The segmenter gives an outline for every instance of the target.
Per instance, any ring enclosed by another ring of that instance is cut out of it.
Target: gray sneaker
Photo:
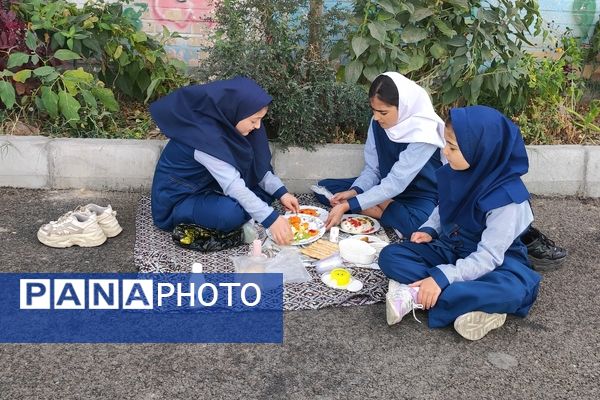
[[[61,248],[70,247],[74,245],[82,247],[94,247],[103,244],[107,238],[97,221],[96,215],[92,213],[86,214],[75,212],[68,212],[56,221],[53,221],[43,226],[38,230],[37,237],[40,242],[50,247]]]

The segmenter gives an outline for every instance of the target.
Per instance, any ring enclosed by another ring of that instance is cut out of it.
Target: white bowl
[[[343,259],[349,262],[359,264],[370,264],[374,261],[376,254],[376,249],[363,241],[358,240],[351,238],[339,241],[339,246],[340,254]]]

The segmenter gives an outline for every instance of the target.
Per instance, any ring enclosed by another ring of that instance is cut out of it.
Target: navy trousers
[[[386,209],[381,217],[380,222],[383,227],[394,228],[401,232],[403,236],[409,238],[411,234],[417,230],[428,218],[436,205],[423,199],[423,203],[418,207],[411,205],[405,204],[400,200],[394,200]],[[344,179],[325,179],[318,182],[319,185],[325,187],[334,194],[344,191],[349,190],[356,178],[346,178]],[[316,194],[317,199],[326,206],[330,206],[329,201],[322,195]]]
[[[251,218],[250,216],[235,199],[218,192],[212,191],[200,192],[202,193],[191,194],[175,206],[172,213],[172,217],[173,225],[184,223],[193,223],[207,228],[214,229],[224,232],[228,232],[240,227]],[[259,188],[257,188],[252,191],[264,201],[270,204],[274,201],[274,198]]]
[[[526,316],[537,296],[541,276],[525,265],[519,257],[512,257],[509,251],[505,256],[504,263],[492,271],[473,281],[458,282],[452,283],[445,288],[440,295],[435,306],[429,310],[428,318],[429,328],[440,328],[449,325],[460,315],[473,311],[481,311],[489,313],[508,313],[522,317]],[[407,284],[429,277],[429,269],[442,264],[454,264],[459,257],[447,247],[438,245],[438,240],[425,244],[418,244],[409,242],[390,245],[384,248],[380,254],[379,261],[379,266],[386,276],[400,283]]]

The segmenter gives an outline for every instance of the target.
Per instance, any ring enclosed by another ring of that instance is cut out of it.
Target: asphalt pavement
[[[285,313],[285,336],[283,344],[0,344],[0,399],[403,399],[600,399],[600,200],[569,198],[535,198],[533,202],[537,227],[571,252],[569,258],[560,270],[544,273],[538,300],[526,319],[509,317],[505,325],[477,342],[465,341],[451,328],[431,330],[409,317],[394,327],[386,326],[384,304]],[[136,203],[141,193],[39,190],[0,188],[0,272],[137,272],[133,263]],[[52,249],[39,244],[35,232],[44,223],[79,205],[92,202],[103,205],[111,203],[125,232],[96,248]],[[416,315],[425,321],[425,312]]]

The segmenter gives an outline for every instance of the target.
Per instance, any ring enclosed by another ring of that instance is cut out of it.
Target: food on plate
[[[347,232],[352,234],[356,234],[365,233],[373,231],[374,227],[374,223],[370,218],[366,217],[346,217],[341,223],[341,228]]]
[[[291,226],[293,234],[293,241],[297,242],[308,239],[315,236],[319,233],[319,229],[310,229],[310,225],[308,222],[304,222],[300,216],[294,215],[287,218]]]
[[[301,208],[299,211],[299,213],[308,215],[316,217],[319,217],[320,213],[315,209],[309,208]]]

